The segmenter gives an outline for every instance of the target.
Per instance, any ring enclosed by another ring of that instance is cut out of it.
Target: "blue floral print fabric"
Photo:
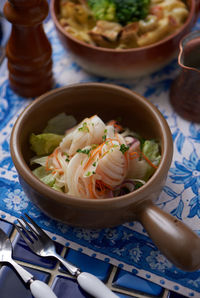
[[[112,264],[145,278],[188,297],[200,297],[200,271],[192,272],[185,272],[178,269],[162,255],[145,232],[142,226],[136,222],[131,222],[117,227],[100,230],[93,230],[70,227],[53,220],[42,213],[36,206],[31,203],[24,193],[19,183],[17,174],[10,155],[9,140],[12,128],[18,116],[33,99],[24,99],[15,94],[10,88],[8,78],[6,60],[0,69],[0,217],[14,223],[25,212],[30,216],[56,240],[65,245]],[[57,37],[52,21],[50,19],[44,26],[53,48],[54,74],[57,81],[57,87],[79,82],[100,82],[117,84],[128,88],[143,95],[159,109],[169,124],[173,138],[174,146],[174,156],[164,188],[156,202],[157,206],[184,222],[200,236],[200,125],[188,122],[179,117],[173,110],[169,102],[169,89],[172,82],[179,72],[179,67],[176,59],[164,68],[148,76],[132,80],[122,81],[93,76],[87,73],[75,63],[69,53],[64,50]],[[200,29],[200,20],[194,29]]]

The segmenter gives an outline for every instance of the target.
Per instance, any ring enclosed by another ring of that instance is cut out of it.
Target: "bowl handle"
[[[168,214],[156,206],[150,201],[150,202],[143,204],[137,215],[137,219],[143,226],[150,237],[161,252],[176,266],[183,270],[188,271],[194,271],[200,268],[200,239],[196,233],[194,232],[185,224],[169,214]]]

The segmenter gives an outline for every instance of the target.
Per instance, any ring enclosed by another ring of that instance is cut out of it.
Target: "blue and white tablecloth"
[[[149,238],[139,223],[135,222],[127,223],[118,227],[99,230],[93,230],[70,227],[55,221],[46,216],[35,206],[29,200],[24,193],[18,181],[18,177],[10,156],[9,145],[9,139],[12,127],[19,114],[32,99],[25,99],[16,95],[9,87],[8,74],[5,61],[0,70],[0,218],[13,222],[25,212],[35,219],[39,225],[49,232],[53,239],[65,245],[94,257],[113,264],[174,291],[181,293],[188,297],[200,297],[200,270],[192,273],[184,272],[173,266],[158,250]],[[147,77],[126,81],[107,79],[90,75],[80,68],[64,50],[57,37],[52,21],[50,19],[44,26],[53,47],[54,72],[57,83],[57,87],[78,82],[100,82],[117,84],[131,89],[143,95],[159,108],[169,124],[173,136],[174,146],[174,156],[165,186],[156,203],[161,208],[183,221],[193,229],[200,236],[200,126],[186,121],[179,117],[170,106],[168,93],[171,83],[180,70],[176,59],[163,69]],[[195,28],[200,30],[200,19]]]

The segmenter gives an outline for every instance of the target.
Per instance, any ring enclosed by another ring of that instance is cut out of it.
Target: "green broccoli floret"
[[[150,2],[150,0],[122,0],[124,1],[118,0],[113,0],[116,6],[116,17],[119,23],[123,25],[125,25],[130,22],[137,21],[143,19],[145,19],[148,13],[149,6]]]
[[[88,4],[92,11],[96,19],[100,20],[115,21],[123,25],[125,25],[130,22],[139,21],[137,20],[145,19],[148,13],[149,5],[151,0],[98,0],[88,0]]]
[[[114,2],[113,4],[113,0],[88,0],[88,4],[91,9],[94,16],[97,20],[115,21],[116,15],[116,8]]]

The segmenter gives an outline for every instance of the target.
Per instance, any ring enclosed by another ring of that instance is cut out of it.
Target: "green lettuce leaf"
[[[41,166],[37,168],[32,171],[34,175],[38,178],[44,183],[50,186],[50,187],[54,187],[53,186],[55,182],[55,179],[51,173],[50,171],[46,171],[45,167]]]
[[[46,164],[48,156],[41,156],[43,157],[33,156],[35,157],[31,158],[30,163],[30,165],[37,164],[42,166],[46,166]]]
[[[51,175],[51,171],[46,171],[46,168],[43,166],[41,166],[37,168],[32,171],[34,175],[44,183],[49,186],[55,190],[62,192],[63,192],[61,188],[56,184],[56,180],[52,174]]]
[[[159,163],[161,158],[160,147],[159,143],[154,140],[145,140],[143,144],[142,151],[147,158],[156,166],[158,166]],[[144,177],[145,182],[146,181],[152,176],[156,169],[147,163],[146,165],[147,165],[146,173]]]
[[[143,147],[142,151],[148,159],[150,159],[152,162],[160,160],[161,157],[160,152],[160,147],[158,143],[156,141],[152,140],[146,140],[143,145]]]
[[[65,113],[61,113],[56,116],[50,119],[48,122],[46,127],[43,131],[43,133],[55,133],[53,134],[63,135],[67,129],[74,127],[77,123],[76,119],[71,115],[66,115]]]
[[[33,133],[32,133],[29,140],[31,145],[31,150],[35,152],[37,156],[40,156],[47,155],[51,154],[56,147],[58,147],[63,138],[63,135],[58,135],[50,133],[45,133],[36,135]]]

